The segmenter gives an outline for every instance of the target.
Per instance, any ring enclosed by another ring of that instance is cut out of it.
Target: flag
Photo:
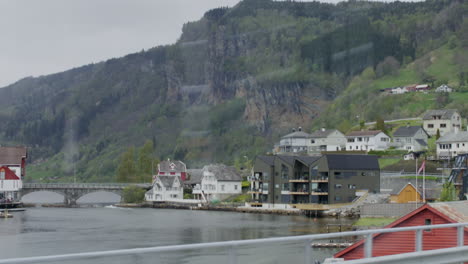
[[[418,171],[417,174],[420,174],[424,169],[425,171],[425,160],[424,160],[421,165],[421,166]]]

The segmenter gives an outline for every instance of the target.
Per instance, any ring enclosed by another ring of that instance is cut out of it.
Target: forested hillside
[[[425,82],[448,83],[465,92],[468,79],[467,55],[468,35],[468,3],[457,0],[434,0],[412,3],[390,3],[350,1],[336,5],[322,3],[261,0],[245,0],[232,8],[220,8],[208,11],[201,19],[184,25],[182,34],[176,43],[47,76],[23,79],[0,90],[1,142],[5,145],[25,144],[30,148],[30,159],[35,165],[30,168],[29,177],[67,181],[75,173],[81,181],[115,181],[121,155],[132,146],[139,148],[148,140],[153,140],[152,149],[155,157],[181,159],[193,167],[212,162],[239,164],[269,150],[280,135],[297,126],[308,128],[324,126],[348,129],[363,119],[370,122],[379,117],[385,118],[417,115],[436,104],[431,95],[408,95],[398,98],[380,96],[379,89],[394,86]],[[443,104],[468,112],[468,106],[456,103],[464,94],[458,93]]]

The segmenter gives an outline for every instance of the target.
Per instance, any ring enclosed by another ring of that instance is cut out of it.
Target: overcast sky
[[[39,0],[0,0],[0,88],[28,76],[38,76],[63,71],[74,67],[122,56],[159,45],[174,43],[180,35],[182,26],[185,22],[198,20],[207,10],[222,6],[233,6],[240,0]],[[325,0],[335,3],[340,0]]]

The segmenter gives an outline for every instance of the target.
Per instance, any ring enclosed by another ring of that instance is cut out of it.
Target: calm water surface
[[[350,224],[352,220],[328,219],[313,219],[301,216],[283,216],[260,214],[246,214],[226,212],[180,210],[150,209],[130,209],[103,207],[99,208],[29,208],[24,212],[15,212],[12,219],[0,219],[0,244],[1,252],[0,259],[8,258],[122,249],[232,240],[299,235],[326,232],[326,223],[341,223]],[[113,263],[226,263],[227,250],[223,249],[199,250],[170,253],[161,255],[153,254],[72,261],[59,263]],[[303,244],[288,243],[239,248],[239,263],[303,263]],[[314,250],[314,259],[321,260],[332,255],[336,250]]]

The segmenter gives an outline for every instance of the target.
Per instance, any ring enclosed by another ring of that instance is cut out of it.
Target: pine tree
[[[152,164],[153,160],[152,153],[153,155],[153,141],[149,140],[140,148],[138,158],[138,177],[141,182],[147,182],[151,180],[152,172],[152,166],[155,164]]]
[[[129,182],[134,181],[136,174],[134,159],[135,148],[132,146],[128,148],[126,152],[125,152],[121,155],[120,160],[117,171],[117,181],[120,182]]]

